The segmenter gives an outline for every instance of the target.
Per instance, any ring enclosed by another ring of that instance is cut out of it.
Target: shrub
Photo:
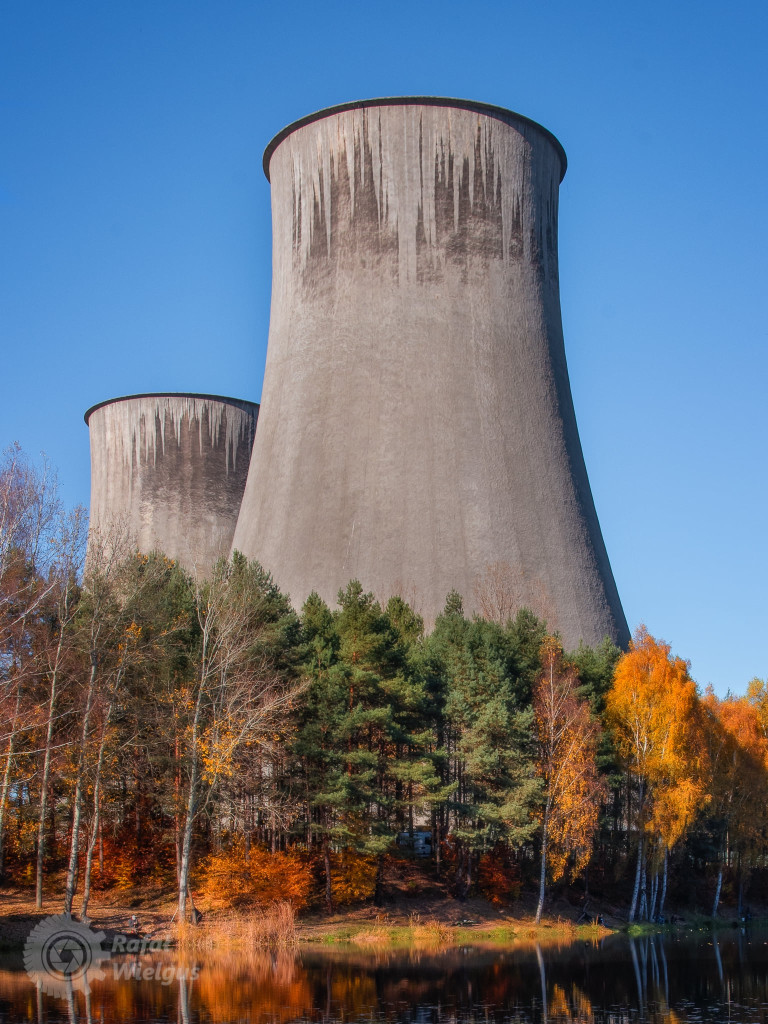
[[[305,856],[293,851],[272,853],[261,847],[252,847],[247,856],[242,842],[237,842],[228,850],[210,855],[201,866],[202,883],[199,894],[209,905],[230,908],[254,905],[265,907],[288,901],[296,912],[304,909],[309,902],[313,882],[311,866]]]

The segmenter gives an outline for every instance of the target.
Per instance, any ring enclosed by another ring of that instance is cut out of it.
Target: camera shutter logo
[[[105,937],[104,932],[94,932],[85,924],[72,919],[69,915],[63,914],[45,918],[36,925],[27,938],[24,949],[24,963],[29,977],[50,995],[65,998],[71,990],[90,992],[89,979],[102,978],[106,975],[100,968],[102,961],[109,959],[110,953],[102,949],[101,944]]]

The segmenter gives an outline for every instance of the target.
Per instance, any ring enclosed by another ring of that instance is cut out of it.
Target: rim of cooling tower
[[[290,123],[274,136],[265,149],[263,160],[263,167],[266,178],[270,180],[269,166],[274,151],[286,137],[298,129],[319,120],[337,113],[357,109],[381,106],[399,106],[420,105],[440,107],[449,107],[474,111],[494,117],[507,123],[511,117],[534,127],[540,131],[551,141],[559,155],[561,163],[560,182],[564,178],[567,168],[567,158],[563,146],[554,134],[535,120],[504,107],[477,101],[456,98],[427,96],[403,96],[401,97],[384,97],[346,102],[319,110]]]
[[[90,407],[84,414],[84,422],[89,426],[89,419],[93,412],[105,406],[131,400],[149,398],[190,398],[217,401],[233,405],[247,405],[259,408],[260,404],[249,400],[225,396],[201,393],[173,392],[155,392],[153,393],[143,393],[121,396],[100,402]]]

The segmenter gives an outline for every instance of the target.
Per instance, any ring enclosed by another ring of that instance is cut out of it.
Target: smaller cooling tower
[[[110,546],[116,536],[145,552],[159,549],[197,575],[206,575],[221,555],[228,557],[246,481],[259,411],[258,404],[224,397],[192,394],[145,394],[119,398],[92,406],[84,416],[90,432],[91,464],[90,555],[97,535]]]

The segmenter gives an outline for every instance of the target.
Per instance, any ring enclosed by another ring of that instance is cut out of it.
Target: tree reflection
[[[106,979],[93,982],[89,995],[71,989],[63,1000],[51,998],[20,969],[0,971],[0,1007],[5,1019],[26,1019],[42,1024],[69,1024],[104,1020],[185,1024],[250,1020],[271,1024],[310,1020],[325,1024],[366,1019],[376,1024],[469,1024],[480,1019],[488,1024],[585,1024],[628,1021],[655,1024],[702,1020],[722,1006],[720,1018],[768,1023],[768,947],[761,938],[729,932],[692,938],[657,935],[632,939],[616,936],[598,944],[547,945],[537,942],[507,950],[461,949],[440,954],[427,951],[327,952],[303,950],[298,954],[258,951],[247,955],[143,958],[134,972],[124,961],[122,977],[114,976],[114,963],[106,965]],[[150,978],[145,969],[154,963],[164,971]]]

